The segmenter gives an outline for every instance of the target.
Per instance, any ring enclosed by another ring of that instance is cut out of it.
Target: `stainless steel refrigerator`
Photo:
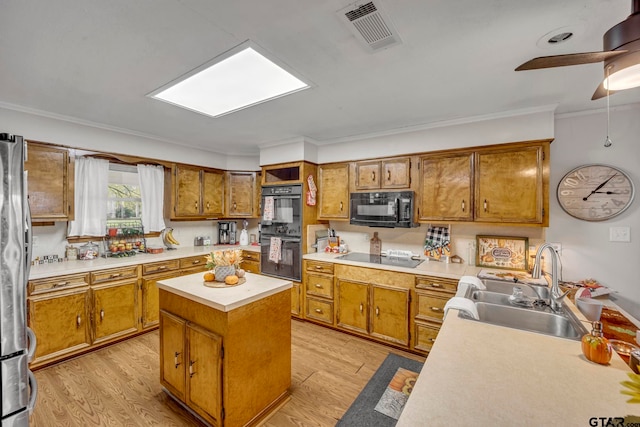
[[[0,199],[0,322],[0,336],[1,348],[0,355],[2,392],[1,397],[2,403],[1,412],[2,427],[29,426],[29,416],[34,408],[37,392],[37,384],[32,372],[28,368],[28,363],[35,351],[36,342],[34,334],[26,327],[26,287],[30,268],[31,226],[27,197],[27,183],[24,170],[25,146],[22,136],[1,133],[0,138],[0,177],[2,181]]]

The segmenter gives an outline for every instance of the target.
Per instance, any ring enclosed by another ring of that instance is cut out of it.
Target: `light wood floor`
[[[203,426],[199,422],[171,399],[162,391],[159,381],[159,333],[155,331],[35,372],[39,388],[37,404],[30,424],[35,427],[64,426],[71,427],[104,426]],[[390,351],[423,362],[422,357],[389,348],[385,346],[309,323],[292,320],[292,371],[291,400],[263,424],[270,427],[297,426],[334,426],[363,388]]]

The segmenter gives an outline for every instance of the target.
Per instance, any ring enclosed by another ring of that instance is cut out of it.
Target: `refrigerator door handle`
[[[32,221],[30,208],[27,194],[27,190],[25,189],[24,203],[25,207],[26,215],[25,222],[26,220],[26,229],[25,262],[25,288],[28,283],[30,272],[31,267],[32,247]],[[27,175],[27,171],[25,171],[25,180],[26,186],[28,186]]]
[[[27,362],[31,362],[35,353],[37,345],[37,339],[35,334],[31,328],[27,327],[26,330],[29,343],[29,346],[27,352]]]
[[[28,406],[27,408],[30,416],[32,414],[36,404],[38,389],[37,381],[33,373],[30,369],[28,372],[28,377],[30,389],[30,396]]]

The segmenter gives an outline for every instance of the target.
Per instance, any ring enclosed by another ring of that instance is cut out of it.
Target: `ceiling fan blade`
[[[607,91],[604,87],[603,83],[600,83],[600,84],[594,93],[591,99],[591,100],[595,100],[603,98],[607,96],[607,94],[611,95],[617,92],[618,91],[611,90]]]
[[[524,63],[514,70],[518,71],[549,68],[576,65],[601,62],[627,52],[626,50],[615,50],[617,51],[593,52],[581,53],[561,55],[538,57]]]

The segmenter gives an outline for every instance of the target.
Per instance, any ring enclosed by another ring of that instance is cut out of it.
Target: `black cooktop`
[[[414,268],[424,261],[421,259],[414,259],[402,257],[393,257],[374,255],[366,253],[351,252],[336,258],[349,261],[378,264],[410,268]]]

